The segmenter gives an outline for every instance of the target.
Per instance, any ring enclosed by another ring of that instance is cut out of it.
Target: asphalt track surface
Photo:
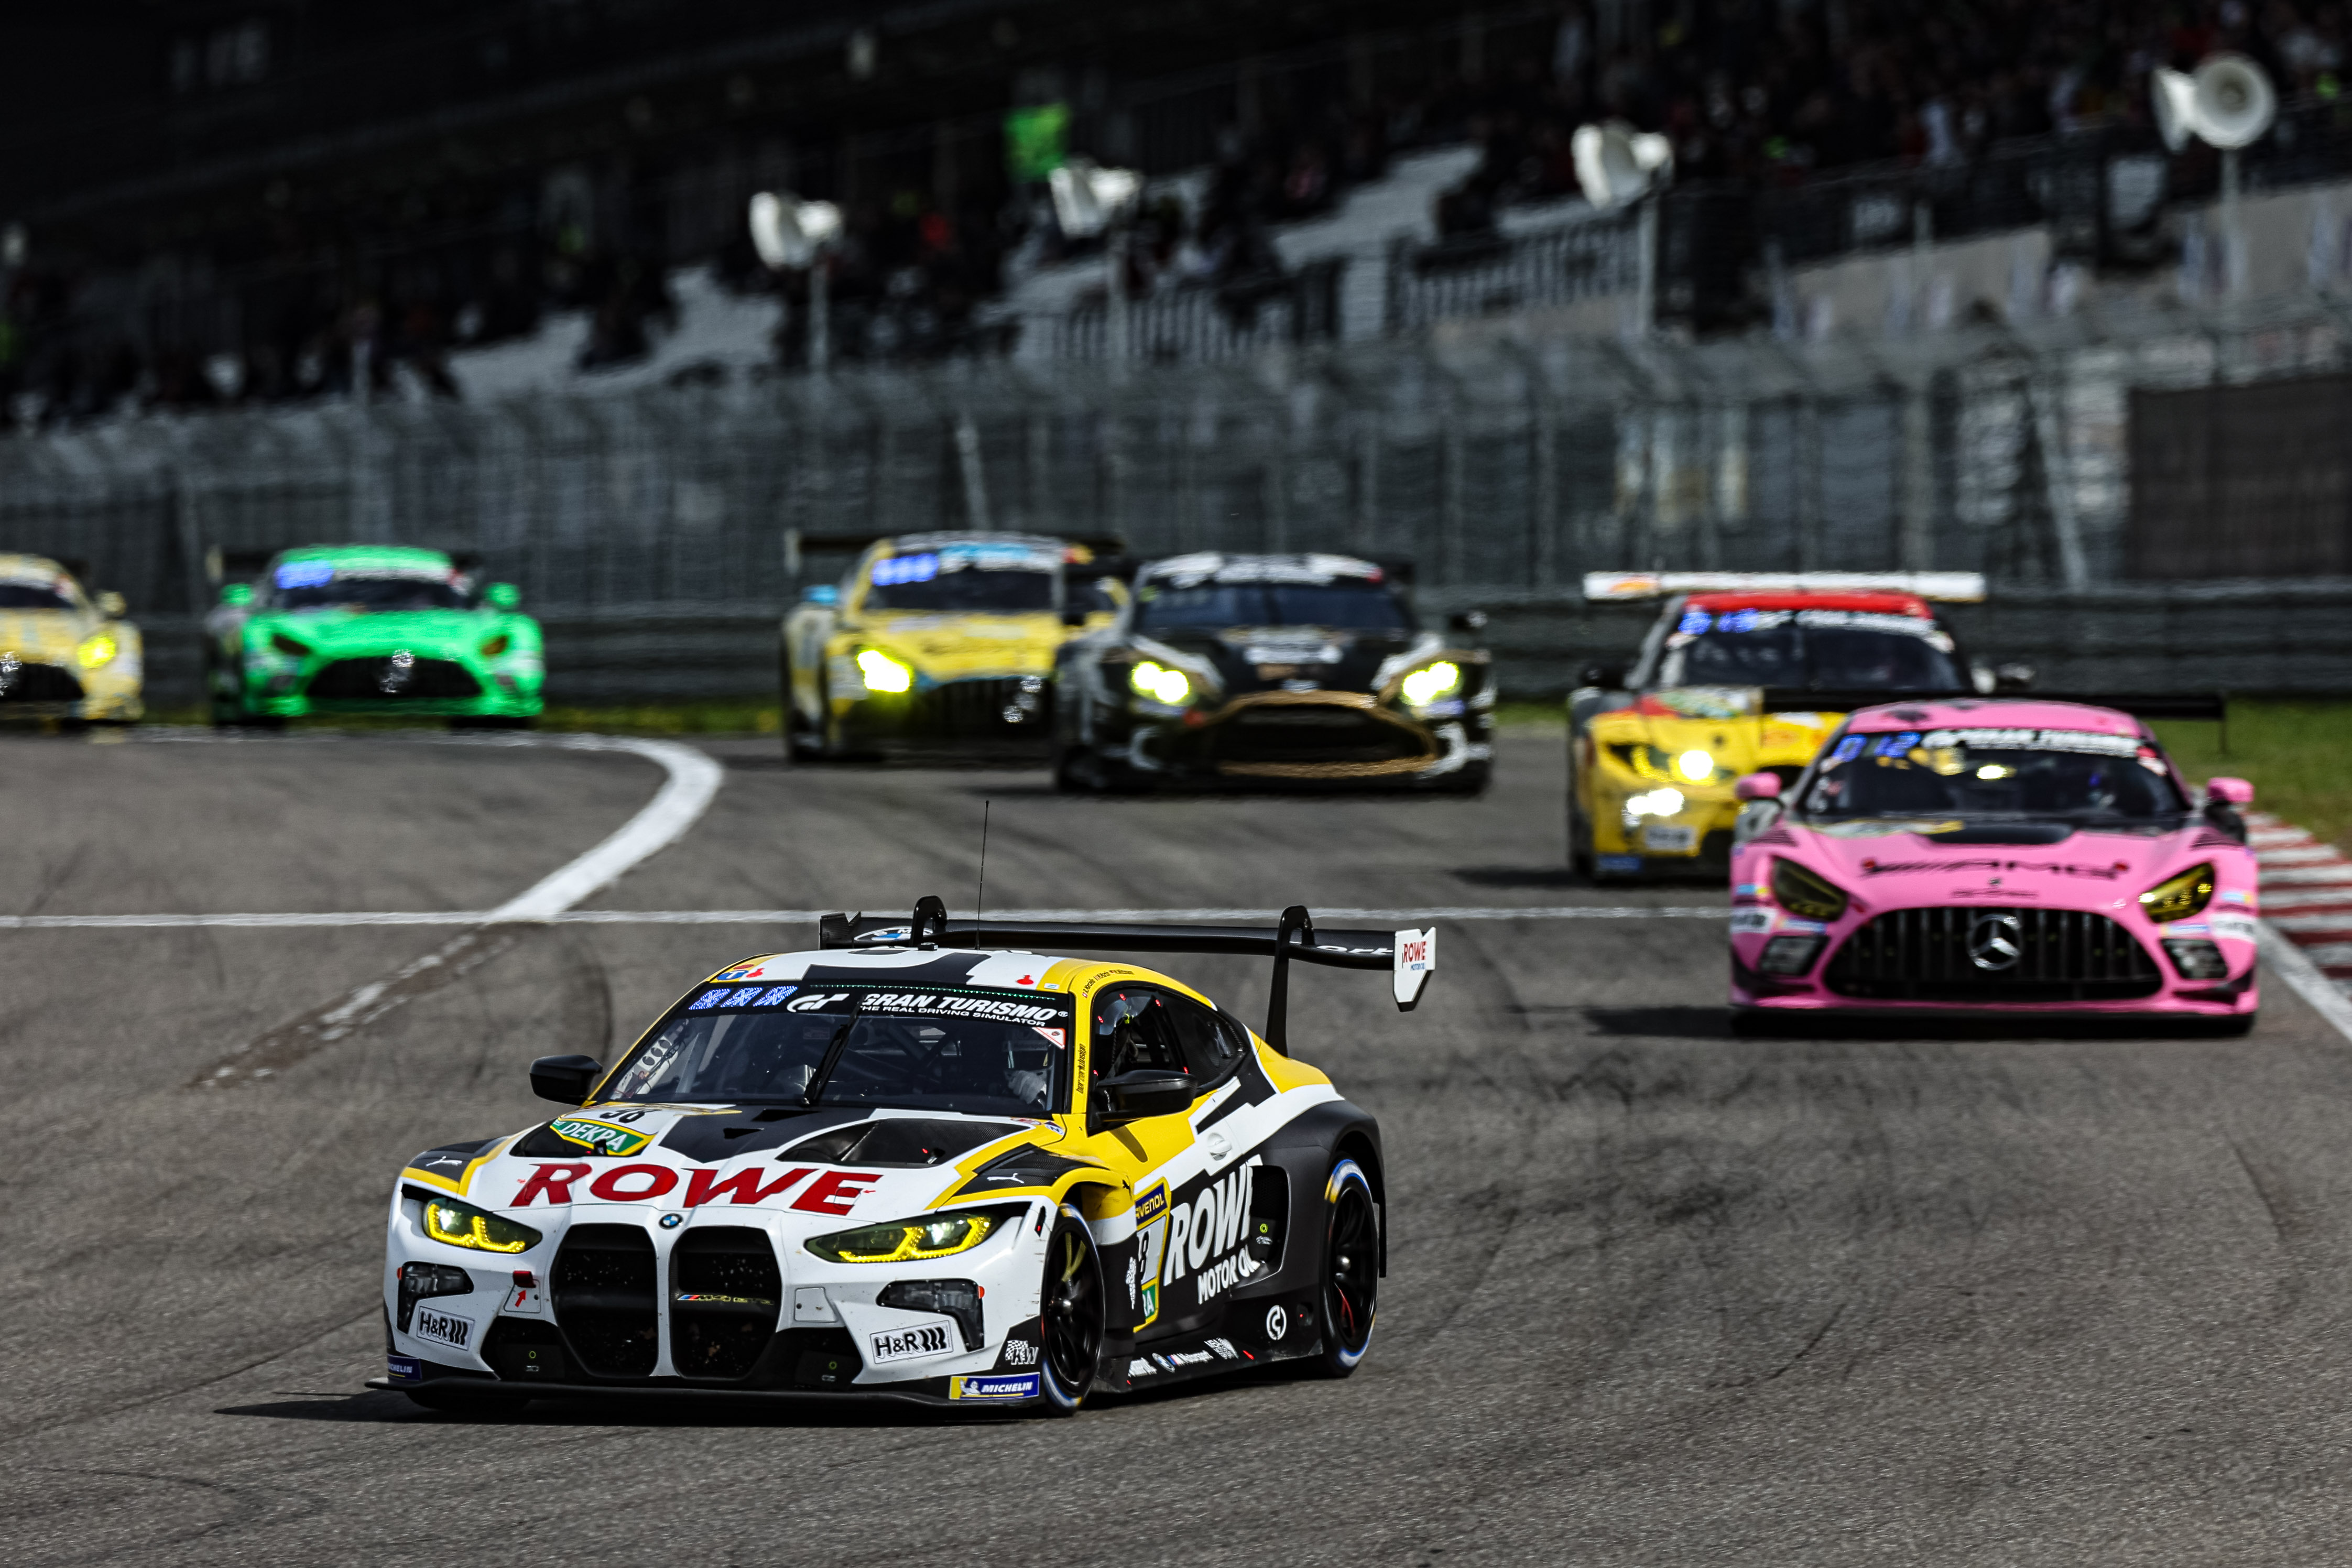
[[[1381,977],[1305,970],[1293,978],[1294,1046],[1383,1120],[1391,1167],[1391,1265],[1372,1354],[1347,1383],[1241,1379],[1097,1405],[1073,1422],[947,1419],[901,1409],[530,1406],[517,1419],[475,1425],[362,1386],[383,1368],[376,1289],[387,1184],[415,1150],[537,1121],[524,1068],[538,1054],[617,1048],[694,977],[728,959],[813,941],[807,929],[609,923],[494,929],[335,1036],[293,1026],[451,941],[448,930],[388,927],[1,931],[0,1055],[11,1093],[0,1271],[0,1557],[11,1563],[2323,1563],[2350,1559],[2352,1046],[2280,985],[2250,1040],[1939,1032],[1749,1042],[1724,1029],[1721,927],[1684,918],[1464,921],[1444,929],[1440,972],[1420,1013],[1396,1016]],[[970,907],[982,800],[993,800],[988,901],[1033,907],[1692,904],[1706,889],[1601,895],[1559,875],[1557,742],[1506,738],[1497,788],[1483,801],[1286,798],[1065,802],[1024,773],[787,769],[766,742],[714,742],[726,782],[686,837],[590,901],[614,910],[906,908],[925,891]],[[629,821],[663,781],[640,757],[299,734],[238,742],[5,738],[5,913],[492,909]],[[1171,963],[1254,1015],[1265,976],[1239,960]]]

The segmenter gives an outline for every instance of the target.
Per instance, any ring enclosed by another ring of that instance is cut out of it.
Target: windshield
[[[289,610],[346,608],[374,612],[466,608],[466,596],[448,581],[424,577],[346,575],[337,572],[330,580],[289,586],[282,580],[274,600],[278,608]]]
[[[1071,1011],[1067,997],[1041,994],[720,984],[695,995],[625,1064],[609,1098],[616,1100],[877,1106],[1042,1119],[1052,1115],[1065,1074]]]
[[[2159,752],[2152,745],[2129,736],[2060,730],[1982,729],[1848,734],[1822,757],[1801,809],[1816,816],[2012,816],[2142,820],[2178,816],[2188,809]]]
[[[982,547],[960,547],[882,557],[874,562],[864,605],[868,610],[937,612],[1034,613],[1053,611],[1058,561],[1040,552],[1021,549],[992,550]]]
[[[21,610],[70,610],[75,607],[70,598],[62,592],[52,587],[24,583],[0,583],[0,609]]]
[[[1970,689],[1956,660],[1951,638],[1934,625],[1913,616],[1837,610],[1737,610],[1717,614],[1688,608],[1668,638],[1656,685],[1661,687],[1740,686],[1958,693]]]
[[[1181,586],[1147,583],[1138,590],[1137,628],[1256,626],[1291,626],[1381,631],[1408,631],[1412,626],[1402,604],[1386,588],[1368,583],[1301,584],[1208,583]]]

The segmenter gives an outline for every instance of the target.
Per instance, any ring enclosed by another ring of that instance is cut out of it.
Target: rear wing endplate
[[[1748,573],[1653,573],[1589,572],[1583,577],[1583,594],[1588,600],[1608,602],[1640,601],[1688,593],[1720,592],[1788,593],[1873,592],[1904,593],[1939,602],[1979,603],[1987,598],[1986,580],[1982,574],[1968,572],[1751,574]]]
[[[910,920],[830,913],[819,921],[820,947],[828,950],[932,945],[949,948],[1089,952],[1187,952],[1272,958],[1274,966],[1265,1039],[1278,1050],[1286,1049],[1287,967],[1294,961],[1322,966],[1391,973],[1393,998],[1400,1011],[1414,1010],[1435,967],[1435,930],[1318,929],[1303,905],[1286,909],[1272,927],[1232,924],[1171,924],[1045,921],[950,919],[936,895],[920,899]]]

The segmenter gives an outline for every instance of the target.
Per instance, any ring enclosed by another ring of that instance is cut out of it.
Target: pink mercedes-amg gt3
[[[2256,1016],[2257,867],[2238,813],[2253,794],[2245,780],[2213,778],[2200,803],[2145,724],[2116,710],[2054,700],[1946,699],[1885,704],[1853,712],[1788,790],[1769,773],[1743,776],[1732,861],[1731,984],[1735,1027],[1750,1028],[1792,1014],[1938,1012],[2159,1016],[2209,1021],[2218,1033],[2245,1033]]]

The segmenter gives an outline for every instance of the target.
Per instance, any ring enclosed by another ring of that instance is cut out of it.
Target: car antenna
[[[975,936],[984,910],[985,863],[992,801],[984,800],[982,833],[981,839],[978,880],[975,898]]]

